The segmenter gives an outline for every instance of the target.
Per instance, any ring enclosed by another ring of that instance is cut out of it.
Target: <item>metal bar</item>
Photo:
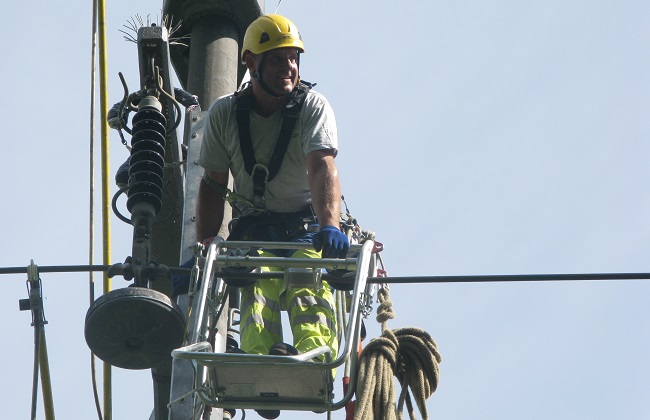
[[[108,265],[64,265],[60,266],[39,266],[39,272],[44,273],[86,272],[95,271],[93,272],[107,271],[110,266]],[[23,274],[28,272],[27,267],[2,267],[0,270],[0,274]]]
[[[36,420],[38,393],[39,362],[40,346],[40,337],[41,339],[40,328],[42,327],[39,323],[35,321],[34,326],[34,350],[33,373],[32,391],[31,414],[31,419]]]
[[[45,336],[44,326],[47,322],[44,316],[41,283],[38,268],[32,260],[30,264],[26,269],[28,276],[29,306],[32,313],[32,325],[34,328],[34,350],[33,381],[31,415],[31,419],[36,419],[37,410],[38,388],[38,379],[40,374],[45,414],[46,420],[54,420],[54,413],[52,392]]]
[[[337,259],[335,258],[323,258],[319,259],[311,258],[297,258],[289,257],[285,258],[275,257],[243,257],[223,255],[219,255],[215,261],[216,265],[220,267],[281,267],[285,268],[289,267],[310,268],[314,267],[334,269],[356,270],[357,262],[356,258]]]
[[[40,371],[41,379],[41,387],[43,395],[43,402],[46,420],[53,420],[55,419],[52,389],[47,348],[45,333],[44,328],[41,328],[41,335],[39,357],[41,367]]]
[[[207,320],[205,320],[207,308],[206,307],[207,296],[212,285],[212,265],[218,253],[218,243],[210,245],[206,259],[206,264],[202,273],[202,279],[200,287],[200,290],[197,301],[196,318],[196,323],[193,330],[190,333],[190,342],[194,343],[198,341],[200,336],[202,342],[206,338],[201,336]]]
[[[29,266],[25,267],[28,275],[27,283],[29,299],[29,305],[32,315],[32,325],[34,328],[34,349],[33,372],[32,392],[31,415],[32,420],[36,420],[38,393],[38,383],[40,363],[40,350],[43,324],[42,303],[38,271],[37,267],[32,260]]]
[[[274,249],[313,249],[313,243],[281,242],[274,242],[252,241],[225,241],[220,245],[225,248],[251,248]],[[360,251],[364,245],[361,244],[350,244],[350,251]]]

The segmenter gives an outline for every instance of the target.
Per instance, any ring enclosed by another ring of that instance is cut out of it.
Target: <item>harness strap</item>
[[[292,92],[289,99],[281,111],[282,123],[275,146],[267,166],[257,163],[252,142],[250,127],[250,113],[253,104],[252,85],[249,84],[236,93],[236,118],[238,127],[240,146],[246,172],[251,176],[253,183],[253,201],[256,206],[263,203],[263,196],[267,183],[273,180],[278,173],[285,155],[307,93],[313,85],[302,81]]]
[[[251,119],[249,114],[252,108],[252,86],[247,84],[244,88],[236,93],[236,120],[237,120],[241,151],[247,173],[250,175],[256,162],[251,137],[249,120]]]

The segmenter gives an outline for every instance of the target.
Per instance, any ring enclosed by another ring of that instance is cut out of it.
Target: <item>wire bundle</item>
[[[411,419],[416,419],[411,398],[411,393],[423,419],[429,419],[425,401],[437,388],[439,377],[439,364],[442,360],[436,344],[429,334],[418,328],[409,327],[390,330],[386,327],[387,320],[395,317],[387,288],[381,288],[378,293],[380,305],[377,311],[377,321],[382,323],[382,336],[372,340],[360,355],[359,381],[355,416],[355,420],[375,419],[398,420],[402,418],[402,413],[405,402]],[[393,376],[397,377],[401,387],[398,405],[395,407],[395,389]]]

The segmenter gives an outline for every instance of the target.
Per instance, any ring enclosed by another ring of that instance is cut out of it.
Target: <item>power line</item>
[[[541,274],[487,275],[456,275],[434,276],[406,276],[384,277],[369,277],[367,283],[407,284],[411,283],[415,284],[436,283],[476,283],[499,282],[535,282],[558,281],[591,281],[614,280],[650,280],[650,273],[574,273],[572,274]],[[38,272],[43,273],[88,272],[107,271],[110,266],[106,265],[62,265],[58,266],[38,266]],[[240,275],[228,274],[228,277],[237,278],[278,278],[278,272],[270,272],[266,273],[252,273]],[[0,274],[16,274],[27,273],[28,267],[0,267]],[[170,268],[171,273],[189,273],[190,269]],[[341,278],[326,274],[322,278]]]
[[[556,281],[573,281],[606,280],[645,280],[650,279],[650,273],[593,273],[589,274],[534,274],[512,275],[461,275],[439,276],[415,276],[393,277],[369,277],[367,283],[383,283],[394,284],[417,283],[456,283],[479,282],[533,282]]]

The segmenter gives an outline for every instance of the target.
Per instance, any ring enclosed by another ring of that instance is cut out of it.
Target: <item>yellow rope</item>
[[[111,249],[110,218],[111,204],[110,189],[109,140],[107,116],[108,110],[108,87],[107,64],[106,19],[106,0],[97,0],[97,13],[99,74],[100,104],[100,114],[99,121],[101,130],[101,161],[102,209],[103,265],[111,265]],[[111,365],[107,362],[103,362],[104,420],[112,420],[112,378]],[[103,293],[109,293],[112,288],[111,280],[105,272],[103,278]]]
[[[360,356],[359,379],[355,416],[355,420],[375,419],[396,420],[402,419],[403,406],[405,402],[411,419],[416,419],[411,398],[412,394],[422,419],[428,419],[426,400],[437,388],[439,377],[438,365],[442,360],[436,344],[429,334],[420,329],[411,327],[389,330],[386,325],[388,320],[395,317],[387,288],[381,288],[378,294],[380,305],[377,311],[377,319],[382,325],[382,337],[371,340]],[[396,407],[395,388],[393,376],[396,376],[401,386],[399,402]]]

